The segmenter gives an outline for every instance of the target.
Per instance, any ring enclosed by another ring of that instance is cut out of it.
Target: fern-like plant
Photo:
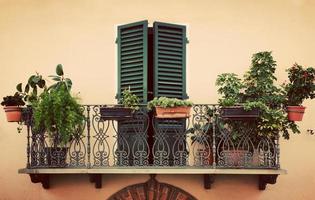
[[[79,134],[81,134],[84,123],[84,117],[82,108],[78,102],[78,98],[72,96],[70,92],[70,88],[68,84],[64,81],[62,68],[58,64],[57,71],[57,75],[61,76],[57,83],[52,88],[51,86],[49,90],[45,90],[40,96],[39,100],[33,104],[34,116],[34,127],[35,131],[46,131],[55,145],[59,145],[63,146],[67,144],[71,139],[75,137]]]

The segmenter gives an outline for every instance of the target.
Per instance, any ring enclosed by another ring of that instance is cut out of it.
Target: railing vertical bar
[[[217,111],[215,106],[212,106],[211,110],[212,108],[213,110],[212,115],[212,119],[211,119],[213,124],[212,129],[213,127],[213,134],[212,138],[213,136],[212,142],[213,140],[213,154],[212,152],[213,156],[213,168],[216,168],[216,124],[217,126],[216,111]]]
[[[91,126],[90,113],[90,107],[91,106],[87,105],[87,117],[86,121],[87,125],[87,168],[91,168],[90,156],[91,154],[90,139],[90,130]]]
[[[28,108],[26,108],[26,117],[27,133],[27,163],[26,167],[29,168],[30,168],[30,132],[31,128],[30,130],[31,120],[30,114],[31,110]]]
[[[276,139],[276,156],[277,154],[276,165],[277,169],[280,169],[280,150],[279,137],[279,133]]]

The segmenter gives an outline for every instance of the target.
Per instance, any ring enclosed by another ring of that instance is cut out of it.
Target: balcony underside
[[[60,174],[64,175],[69,174],[87,174],[90,178],[90,182],[95,184],[95,188],[102,188],[102,175],[105,174],[199,174],[203,175],[204,189],[211,189],[211,186],[214,182],[214,175],[226,174],[235,175],[258,175],[258,190],[265,190],[267,184],[275,184],[277,179],[278,175],[285,174],[287,173],[286,170],[280,169],[214,169],[204,168],[174,167],[170,168],[162,167],[164,168],[152,167],[143,167],[139,168],[135,167],[108,167],[110,168],[92,169],[81,168],[71,169],[65,169],[59,168],[51,169],[47,168],[37,169],[26,169],[28,168],[19,169],[18,173],[23,174],[29,174],[32,182],[35,183],[41,183],[43,188],[48,189],[50,186],[50,176]]]
[[[207,168],[185,167],[160,167],[162,168],[156,167],[132,167],[111,167],[98,169],[98,168],[89,169],[85,168],[74,168],[70,169],[64,168],[53,168],[31,169],[24,168],[18,170],[18,173],[23,174],[233,174],[262,175],[266,174],[267,175],[276,175],[287,174],[286,170],[282,169],[211,169]]]

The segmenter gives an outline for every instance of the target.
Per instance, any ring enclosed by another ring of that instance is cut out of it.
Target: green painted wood
[[[186,27],[182,25],[170,24],[168,23],[156,22],[153,24],[154,34],[154,96],[157,97],[164,96],[169,97],[173,97],[181,99],[187,99],[188,97],[186,91],[186,45],[187,41],[186,36]]]
[[[118,56],[118,73],[117,93],[116,97],[118,100],[121,98],[121,94],[123,90],[130,87],[131,91],[139,97],[142,103],[147,103],[147,71],[148,69],[147,58],[148,27],[148,20],[133,23],[120,26],[118,26],[117,36]]]

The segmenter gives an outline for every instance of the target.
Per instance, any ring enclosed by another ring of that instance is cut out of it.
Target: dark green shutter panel
[[[120,26],[118,26],[118,36],[117,40],[118,48],[118,85],[117,98],[120,99],[123,90],[130,87],[132,92],[137,95],[140,99],[142,103],[147,103],[147,59],[148,25],[148,21],[142,21],[134,23]]]
[[[186,36],[186,26],[178,25],[156,22],[154,24],[154,96],[157,97],[164,96],[169,97],[173,97],[181,99],[187,99],[186,88],[186,45],[187,41]]]

